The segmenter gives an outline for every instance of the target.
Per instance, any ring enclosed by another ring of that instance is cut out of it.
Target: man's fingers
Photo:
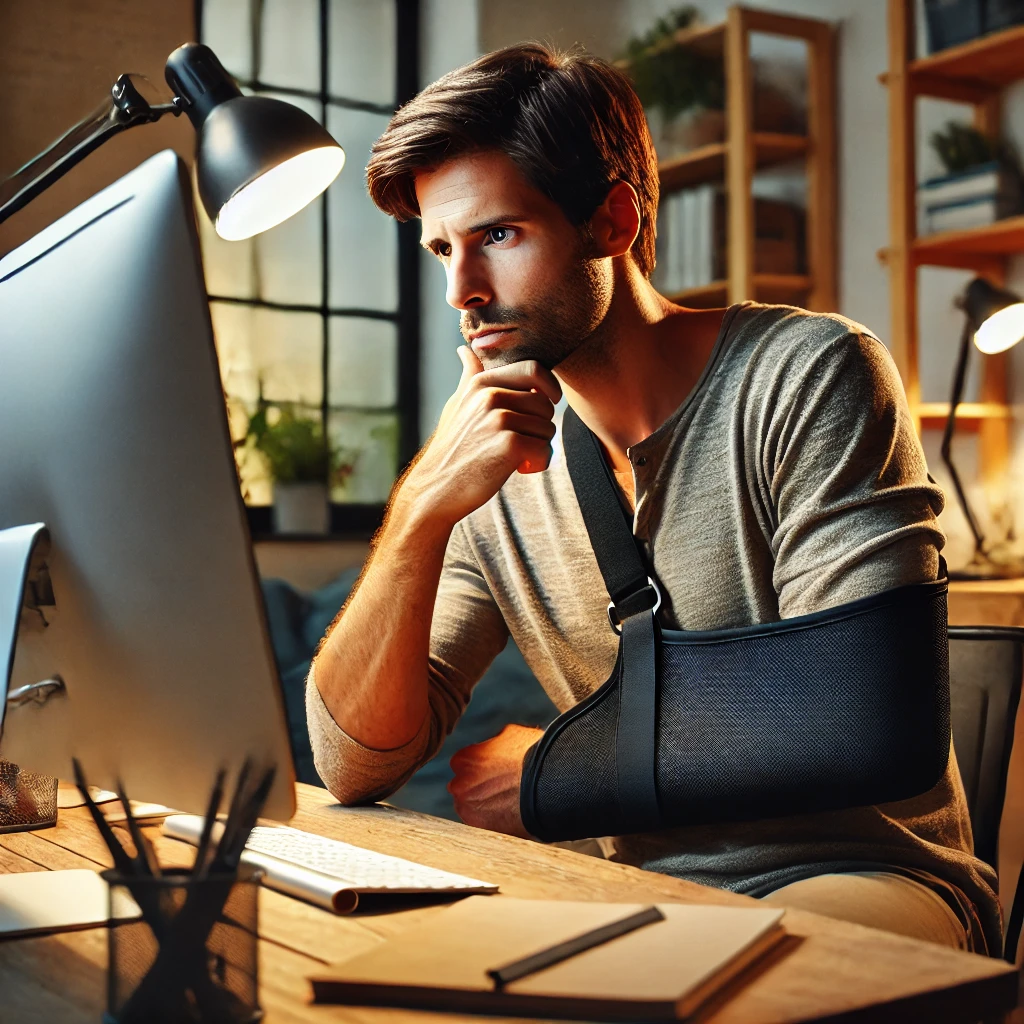
[[[549,465],[552,453],[551,443],[540,438],[524,437],[519,447],[519,454],[526,456],[517,466],[517,471],[521,474],[527,474],[545,471]]]
[[[561,397],[561,388],[553,374],[534,360],[526,360],[484,370],[478,374],[477,384],[481,386],[493,386],[526,391],[534,389],[546,396],[553,404],[557,404]]]
[[[533,391],[521,391],[504,388],[489,387],[481,391],[482,400],[490,410],[509,410],[551,421],[554,414],[554,407],[546,395]]]
[[[457,391],[461,391],[469,381],[483,370],[482,364],[476,355],[468,345],[463,345],[457,348],[457,354],[462,364],[462,373]]]

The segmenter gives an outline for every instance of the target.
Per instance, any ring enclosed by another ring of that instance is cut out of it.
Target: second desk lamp
[[[973,579],[1024,576],[1024,562],[1019,558],[997,558],[988,547],[968,500],[960,478],[952,459],[951,449],[956,423],[957,408],[962,400],[972,340],[977,348],[985,354],[997,354],[1008,350],[1024,338],[1024,302],[1013,292],[995,286],[983,278],[974,278],[956,304],[966,313],[954,377],[949,409],[941,446],[941,456],[951,476],[958,500],[974,539],[975,549],[971,562],[962,570],[950,574],[955,577]]]

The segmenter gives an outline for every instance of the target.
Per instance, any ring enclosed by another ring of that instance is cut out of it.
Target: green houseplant
[[[686,149],[709,142],[717,141],[724,135],[724,73],[721,61],[674,44],[675,33],[692,25],[698,15],[693,6],[684,6],[675,9],[657,21],[649,31],[630,39],[623,57],[637,93],[646,110],[658,148]]]
[[[303,414],[293,403],[274,403],[260,397],[255,412],[250,416],[245,438],[240,442],[247,456],[261,458],[273,484],[274,530],[281,533],[327,533],[329,526],[329,486],[342,483],[353,472],[358,454],[332,447],[325,437],[321,420]]]

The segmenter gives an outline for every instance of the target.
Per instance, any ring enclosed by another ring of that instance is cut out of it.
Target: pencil
[[[486,971],[497,988],[559,963],[576,955],[652,923],[664,920],[664,915],[656,906],[652,905],[619,920],[589,931],[525,957]]]

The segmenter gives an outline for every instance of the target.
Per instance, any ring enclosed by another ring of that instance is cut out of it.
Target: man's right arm
[[[459,350],[465,369],[458,389],[446,405],[437,430],[393,494],[388,515],[357,589],[324,639],[313,665],[313,679],[327,711],[340,729],[360,747],[380,752],[404,749],[421,734],[430,713],[428,670],[431,620],[449,538],[457,523],[492,497],[514,471],[537,472],[547,467],[554,428],[551,417],[560,392],[552,374],[533,363],[519,363],[485,371],[469,349]],[[339,799],[352,802],[372,795],[337,785]]]

